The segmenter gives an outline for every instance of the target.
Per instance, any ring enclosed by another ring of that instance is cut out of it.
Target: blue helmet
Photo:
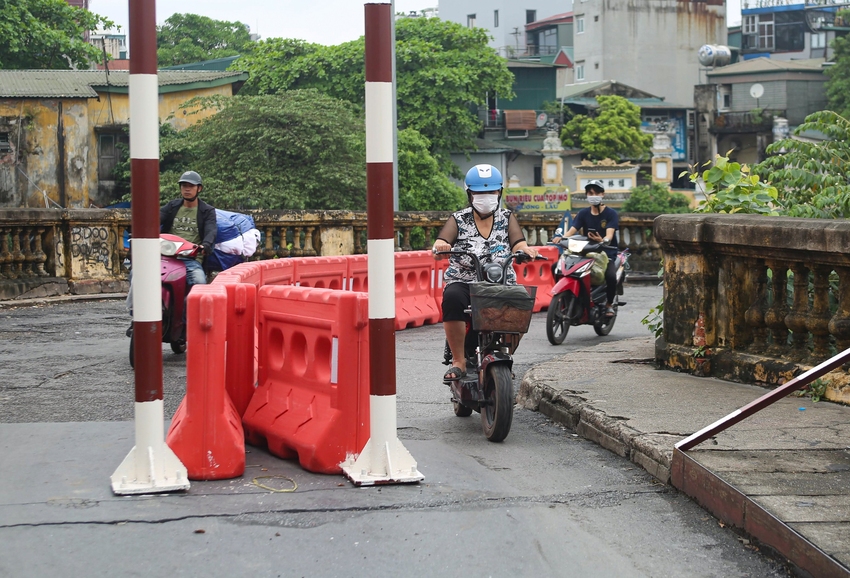
[[[478,192],[500,191],[503,187],[503,179],[500,171],[493,166],[488,164],[480,164],[471,168],[467,173],[465,179],[465,188],[469,191]]]

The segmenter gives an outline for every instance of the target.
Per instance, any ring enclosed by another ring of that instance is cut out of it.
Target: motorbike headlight
[[[176,242],[160,238],[160,251],[161,255],[169,256],[173,256],[177,254],[180,244],[176,243]]]
[[[487,265],[484,271],[484,274],[487,281],[495,283],[498,283],[502,281],[502,268],[499,264],[492,263]]]

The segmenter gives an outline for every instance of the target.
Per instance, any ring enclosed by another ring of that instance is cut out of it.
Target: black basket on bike
[[[527,333],[533,312],[537,286],[507,285],[484,282],[475,282],[469,284],[470,291],[472,319],[472,329],[476,331],[492,331],[508,333]]]

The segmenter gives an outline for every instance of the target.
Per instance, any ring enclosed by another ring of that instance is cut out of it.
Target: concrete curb
[[[113,299],[126,299],[128,293],[98,293],[78,295],[65,295],[49,296],[36,298],[22,299],[0,300],[0,309],[8,308],[23,307],[53,303],[75,301],[87,301]]]
[[[594,442],[606,449],[637,464],[661,482],[669,485],[671,478],[672,448],[681,436],[642,432],[626,425],[624,418],[610,416],[591,405],[586,399],[575,393],[567,394],[558,391],[537,377],[535,368],[531,368],[523,377],[516,403],[526,409],[537,411],[569,429],[584,438]]]

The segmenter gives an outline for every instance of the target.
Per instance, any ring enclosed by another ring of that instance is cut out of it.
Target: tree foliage
[[[630,212],[664,214],[687,213],[691,212],[689,199],[683,194],[671,191],[667,185],[660,183],[653,183],[649,185],[643,185],[632,188],[628,199],[622,208],[622,212]]]
[[[183,158],[184,166],[162,175],[161,186],[166,196],[175,197],[178,193],[177,179],[182,170],[195,170],[201,174],[205,185],[204,197],[217,206],[236,210],[253,208],[278,209],[365,209],[365,135],[362,118],[345,103],[314,90],[297,90],[275,95],[219,99],[213,98],[187,103],[219,108],[219,112],[162,141],[161,155]]]
[[[750,168],[746,165],[730,161],[728,157],[718,155],[712,166],[701,173],[697,170],[685,171],[679,176],[688,175],[691,182],[699,185],[700,181],[704,189],[705,197],[694,212],[703,213],[737,213],[758,214],[775,216],[779,214],[777,207],[778,191],[774,186],[761,180],[759,176],[751,173]],[[713,162],[707,161],[702,167],[708,167]]]
[[[0,0],[0,69],[68,69],[73,68],[88,69],[92,61],[102,61],[101,51],[84,40],[84,34],[88,31],[114,26],[110,20],[85,10],[71,6],[64,0]]]
[[[846,118],[850,118],[850,36],[836,36],[832,44],[834,64],[823,71],[829,79],[826,84],[826,91],[829,108]],[[850,18],[850,11],[843,10],[838,13],[838,17],[842,17],[846,23]]]
[[[755,172],[770,181],[780,192],[779,202],[785,215],[814,218],[846,218],[850,216],[850,122],[843,116],[831,111],[820,111],[810,115],[794,130],[794,135],[815,131],[824,134],[828,139],[818,142],[788,138],[776,142],[768,146],[767,153],[772,155],[754,168]]]
[[[396,55],[398,124],[400,129],[411,128],[416,130],[430,142],[431,150],[445,170],[449,165],[449,152],[475,150],[475,140],[481,124],[471,111],[470,106],[485,104],[486,93],[497,93],[506,98],[512,97],[513,76],[507,68],[506,62],[489,46],[486,31],[482,29],[470,29],[458,24],[433,18],[399,19],[396,23]],[[260,42],[252,54],[240,59],[238,67],[250,73],[250,78],[243,89],[245,94],[271,94],[298,88],[313,88],[362,108],[365,99],[364,38],[334,46],[323,46],[290,39],[272,39]]]
[[[581,148],[587,157],[594,160],[611,159],[627,159],[642,160],[647,158],[653,140],[651,135],[641,130],[640,108],[619,95],[596,96],[599,107],[593,116],[576,115],[565,124],[560,135],[562,142],[568,146]]]
[[[455,210],[465,205],[466,197],[462,188],[454,183],[441,171],[437,161],[430,153],[430,142],[414,129],[407,128],[398,132],[399,211],[436,211]]]
[[[166,67],[243,54],[250,51],[255,42],[251,40],[249,27],[243,23],[215,20],[208,17],[195,14],[182,14],[176,13],[169,17],[163,25],[157,27],[157,56],[159,66]]]

